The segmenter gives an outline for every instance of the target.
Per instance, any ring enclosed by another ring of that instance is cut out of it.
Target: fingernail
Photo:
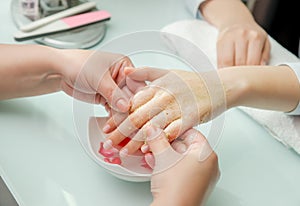
[[[110,129],[110,125],[108,124],[106,124],[103,128],[103,132],[107,133]]]
[[[147,153],[150,149],[149,145],[148,144],[144,144],[143,146],[142,144],[141,150],[143,153]]]
[[[155,164],[155,160],[154,156],[150,153],[146,153],[148,154],[145,154],[144,158],[146,165],[150,167],[152,170],[154,168]]]
[[[125,148],[121,150],[120,149],[119,156],[124,158],[124,157],[128,156],[128,150],[129,149]]]
[[[118,108],[119,109],[124,112],[127,111],[128,107],[128,106],[127,102],[123,99],[119,99],[116,104]]]
[[[259,63],[264,66],[265,65],[267,65],[267,61],[265,60],[263,60]]]
[[[185,144],[179,144],[177,148],[177,150],[179,153],[183,153],[186,152],[187,148]]]
[[[154,125],[149,125],[147,128],[146,136],[146,140],[154,140],[152,139],[158,138],[161,133],[162,132],[163,132],[161,128],[153,126]]]
[[[189,145],[193,143],[194,143],[194,142],[196,139],[196,135],[195,134],[191,134],[187,137],[186,138],[187,142]]]
[[[106,149],[108,149],[112,148],[112,141],[110,140],[106,140],[103,144],[103,148]]]

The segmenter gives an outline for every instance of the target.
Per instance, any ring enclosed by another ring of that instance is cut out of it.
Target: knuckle
[[[160,102],[165,103],[163,104],[168,105],[174,102],[175,101],[175,97],[167,92],[163,92],[160,96]]]
[[[247,36],[248,32],[248,30],[244,28],[240,28],[242,29],[237,30],[237,34],[240,36],[244,37]]]
[[[145,120],[145,117],[144,119],[143,115],[136,113],[130,116],[129,117],[130,122],[134,127],[139,128],[142,126]]]
[[[263,36],[260,32],[256,31],[252,31],[250,34],[252,39],[258,41],[262,39],[263,37]]]

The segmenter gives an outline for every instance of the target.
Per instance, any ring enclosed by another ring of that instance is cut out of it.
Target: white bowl
[[[110,173],[118,178],[128,181],[137,182],[143,182],[150,181],[152,170],[146,167],[143,162],[143,155],[140,151],[135,154],[125,158],[121,158],[122,163],[121,165],[109,163],[104,161],[105,157],[99,154],[100,142],[104,142],[107,136],[102,131],[103,126],[107,119],[106,117],[91,117],[89,120],[89,126],[87,138],[87,144],[83,144],[90,157],[95,160],[97,164],[105,169]]]

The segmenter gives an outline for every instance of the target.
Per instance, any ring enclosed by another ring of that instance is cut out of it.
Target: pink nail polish
[[[112,148],[112,141],[110,140],[106,140],[103,144],[103,148],[106,149],[108,149]]]
[[[110,125],[106,124],[103,128],[103,132],[107,133],[110,129]]]
[[[124,158],[124,157],[128,156],[128,150],[129,149],[125,148],[121,150],[120,149],[119,156]]]
[[[100,149],[99,147],[98,153],[105,157],[109,158],[114,156],[116,153],[113,149],[104,149],[103,144],[103,142],[100,143]]]
[[[147,153],[150,149],[148,144],[144,144],[143,146],[142,144],[141,150],[143,153]]]

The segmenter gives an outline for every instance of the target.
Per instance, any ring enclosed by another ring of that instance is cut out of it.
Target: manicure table
[[[15,200],[10,203],[5,199],[8,195],[0,196],[0,206],[92,206],[96,205],[123,206],[136,206],[149,205],[152,200],[149,181],[140,183],[123,181],[111,175],[98,165],[90,158],[82,147],[77,135],[74,120],[73,99],[62,92],[42,96],[0,101],[0,174],[3,184]],[[300,183],[300,156],[277,141],[262,127],[238,109],[232,109],[224,115],[225,120],[220,139],[214,149],[218,155],[221,174],[220,179],[206,204],[208,206],[253,206],[268,205],[279,206],[286,205],[293,206],[300,205],[299,187]],[[112,18],[107,24],[107,32],[103,41],[90,49],[98,49],[104,44],[122,35],[137,31],[154,30],[159,30],[166,25],[179,20],[192,19],[182,0],[102,0],[97,2],[99,8],[111,12]],[[13,40],[13,35],[17,30],[11,18],[10,9],[10,1],[0,1],[0,17],[2,21],[0,29],[0,43],[21,44]],[[151,54],[147,56],[137,55],[132,59],[136,66],[146,65],[173,68],[179,68],[181,64],[167,57]],[[106,115],[105,110],[98,105],[97,110],[98,115]],[[182,188],[183,193],[187,192],[189,188]],[[22,43],[35,43],[34,40]]]

